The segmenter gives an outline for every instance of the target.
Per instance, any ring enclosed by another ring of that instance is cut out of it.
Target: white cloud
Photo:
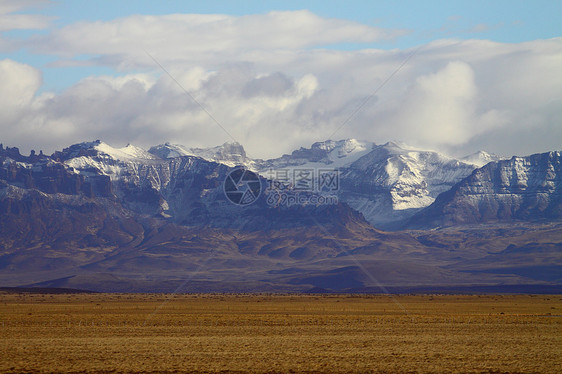
[[[33,8],[45,6],[52,2],[49,0],[0,0],[0,14],[6,14],[13,13],[19,11],[29,8]]]
[[[136,15],[105,22],[80,22],[63,27],[46,36],[35,38],[30,45],[38,51],[61,56],[70,59],[78,55],[100,55],[102,58],[95,58],[90,62],[116,66],[122,69],[141,66],[152,66],[153,62],[144,54],[145,49],[165,63],[176,62],[210,62],[218,60],[255,60],[262,51],[292,51],[309,47],[331,45],[349,42],[358,43],[366,43],[384,40],[389,40],[406,32],[405,30],[389,30],[365,25],[345,20],[322,18],[306,10],[298,11],[274,11],[266,14],[239,16],[204,14],[175,14],[158,16]]]
[[[560,139],[546,134],[559,134],[562,90],[562,38],[515,44],[506,44],[477,40],[440,40],[422,46],[417,53],[361,110],[356,110],[400,65],[413,50],[344,50],[318,48],[328,44],[377,41],[397,35],[401,31],[380,29],[347,21],[322,18],[305,10],[238,17],[219,15],[132,16],[108,22],[81,22],[58,29],[45,36],[29,40],[27,45],[35,50],[62,57],[56,64],[93,64],[114,66],[118,76],[89,77],[60,93],[36,94],[40,81],[40,72],[31,67],[8,60],[0,64],[0,93],[9,99],[0,101],[0,113],[9,113],[9,119],[0,123],[2,142],[28,149],[42,147],[49,152],[75,142],[100,138],[117,146],[132,142],[145,147],[167,141],[182,143],[189,146],[212,146],[232,139],[142,50],[148,50],[195,99],[255,157],[273,157],[319,140],[353,137],[381,142],[396,139],[427,147],[466,153],[482,148],[504,154],[522,154],[559,148]],[[78,60],[84,55],[95,56],[89,61]]]
[[[465,63],[456,61],[448,63],[446,67],[436,73],[422,76],[417,78],[415,87],[410,91],[406,100],[403,104],[404,117],[399,115],[397,125],[411,130],[407,137],[418,139],[422,142],[433,142],[438,144],[449,143],[457,144],[465,142],[471,135],[470,128],[473,106],[473,101],[477,90],[474,83],[474,71]]]
[[[51,24],[53,17],[37,14],[20,13],[14,14],[16,12],[22,11],[28,8],[35,8],[45,6],[51,2],[48,0],[0,0],[0,52],[5,51],[11,51],[16,50],[21,47],[21,41],[13,37],[6,37],[4,32],[16,30],[38,30],[47,28]]]
[[[495,112],[476,113],[475,102],[478,92],[475,82],[473,69],[466,63],[459,61],[452,61],[439,71],[418,77],[412,88],[408,91],[392,119],[393,129],[402,132],[402,140],[430,146],[457,145],[465,143],[473,137],[503,123],[501,116]]]
[[[0,60],[0,106],[2,110],[0,112],[0,121],[5,123],[16,122],[18,118],[24,111],[28,110],[33,98],[41,83],[41,73],[32,67],[9,59]]]
[[[0,14],[0,31],[16,30],[37,29],[42,29],[46,28],[49,24],[49,19],[41,15],[19,14]]]
[[[38,14],[13,14],[16,12],[24,10],[28,8],[35,8],[47,5],[51,1],[43,0],[0,0],[0,32],[4,31],[15,30],[43,29],[48,27],[53,18]]]

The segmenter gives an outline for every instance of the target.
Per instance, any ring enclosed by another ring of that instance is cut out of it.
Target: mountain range
[[[240,144],[230,142],[214,148],[192,148],[167,143],[145,150],[132,145],[117,149],[100,141],[78,143],[48,156],[41,152],[23,156],[18,149],[0,146],[0,286],[67,287],[103,291],[246,291],[369,290],[379,292],[385,287],[405,289],[451,287],[487,287],[493,285],[553,287],[560,285],[562,256],[562,170],[559,150],[525,157],[502,158],[482,151],[459,159],[393,142],[378,145],[371,142],[350,139],[320,142],[272,160],[251,159]],[[327,194],[336,199],[325,205],[326,192],[315,189],[298,192],[292,184],[282,192],[307,198],[292,205],[270,204],[272,180],[309,172],[315,175],[321,170],[337,171],[337,185]],[[252,171],[261,188],[255,203],[244,205],[231,203],[223,190],[230,173],[240,168]]]
[[[187,148],[180,145],[166,144],[153,147],[149,150],[150,154],[163,159],[172,159],[182,156],[193,156],[232,167],[239,165],[266,176],[272,170],[284,169],[289,170],[336,168],[340,171],[341,184],[339,199],[361,213],[370,223],[379,227],[392,227],[396,220],[411,216],[414,212],[431,204],[439,194],[446,191],[477,168],[491,161],[498,161],[501,157],[481,151],[460,159],[451,158],[435,152],[419,150],[403,144],[392,142],[381,145],[352,139],[314,143],[310,148],[301,148],[279,158],[267,160],[249,158],[241,145],[230,143],[217,147],[207,149]],[[118,156],[118,151],[111,154]]]

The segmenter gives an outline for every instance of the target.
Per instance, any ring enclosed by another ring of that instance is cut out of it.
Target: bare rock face
[[[72,195],[83,193],[88,196],[103,196],[107,197],[112,195],[112,188],[109,177],[102,175],[93,175],[88,178],[71,170],[64,164],[42,154],[36,156],[32,151],[32,155],[28,157],[22,156],[14,152],[17,148],[8,148],[5,150],[0,150],[0,180],[4,181],[6,184],[25,189],[36,189],[45,193],[52,194],[60,193]]]
[[[440,195],[432,205],[415,215],[408,223],[408,227],[417,227],[448,226],[458,224],[465,224],[500,221],[555,219],[562,217],[562,169],[560,152],[556,151],[523,157],[514,157],[509,160],[492,162],[477,170],[457,184],[450,190]]]

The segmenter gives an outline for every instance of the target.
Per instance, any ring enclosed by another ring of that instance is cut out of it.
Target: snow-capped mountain
[[[339,199],[363,214],[371,224],[384,227],[393,222],[411,216],[415,211],[430,205],[439,194],[449,189],[479,166],[497,158],[485,152],[479,152],[462,160],[451,158],[432,151],[420,150],[402,143],[394,142],[378,145],[372,142],[349,139],[335,141],[330,140],[315,143],[309,148],[301,148],[278,158],[263,161],[249,159],[241,145],[227,143],[221,146],[208,149],[190,149],[177,145],[164,144],[150,149],[151,153],[163,158],[177,157],[181,155],[197,156],[207,160],[231,166],[241,165],[258,172],[267,178],[275,177],[274,170],[287,169],[290,175],[294,169],[315,169],[330,168],[339,169],[341,188],[338,192]]]
[[[186,156],[191,156],[198,157],[211,162],[220,163],[230,167],[241,166],[254,170],[256,163],[260,163],[261,160],[255,160],[248,158],[242,145],[238,143],[227,143],[219,146],[208,148],[190,148],[180,145],[167,143],[151,147],[148,152],[160,159],[168,159]]]
[[[99,141],[76,144],[57,152],[52,156],[59,168],[64,168],[68,174],[77,176],[87,184],[96,181],[96,186],[104,182],[104,188],[95,188],[94,194],[117,199],[122,206],[135,214],[168,219],[173,222],[197,225],[207,224],[222,227],[248,227],[254,225],[262,226],[268,222],[262,218],[267,214],[275,221],[274,226],[279,227],[297,224],[302,217],[294,216],[291,220],[273,219],[275,215],[280,217],[285,213],[271,212],[263,198],[240,214],[237,207],[227,201],[223,191],[223,184],[229,171],[240,165],[232,160],[244,159],[251,165],[257,163],[247,158],[242,147],[235,144],[227,144],[207,150],[198,150],[191,152],[199,155],[177,155],[171,151],[186,151],[178,147],[168,145],[153,147],[150,154],[137,147],[129,145],[123,148],[115,148]],[[326,207],[329,211],[333,207]]]
[[[341,169],[342,200],[358,211],[362,212],[369,222],[375,225],[385,225],[389,223],[411,215],[416,211],[431,204],[437,196],[471,173],[475,169],[476,165],[463,162],[440,154],[436,152],[419,150],[404,144],[390,142],[383,145],[373,146],[372,150],[351,164]]]
[[[170,289],[169,280],[185,279],[187,273],[196,272],[200,287],[191,290],[287,291],[320,288],[376,287],[358,271],[350,274],[350,253],[370,267],[384,285],[455,284],[489,284],[510,282],[547,282],[558,279],[542,272],[543,267],[558,263],[562,206],[562,176],[560,151],[487,163],[483,168],[456,159],[396,143],[379,144],[350,140],[322,142],[270,161],[248,160],[240,146],[225,146],[184,155],[144,151],[131,145],[118,149],[99,141],[76,144],[48,156],[41,153],[22,156],[17,148],[0,148],[0,285],[41,285],[45,287],[79,287],[103,291],[173,291],[183,280]],[[336,167],[340,170],[339,203],[319,205],[270,206],[262,196],[249,206],[232,205],[225,197],[222,185],[237,164],[235,159],[251,163],[260,172],[275,167]],[[436,230],[384,233],[370,225],[365,218],[379,227],[431,228],[468,223],[487,225]],[[491,220],[504,225],[493,230],[487,227]],[[504,224],[515,219],[524,223],[512,226]]]
[[[216,196],[216,187],[220,185],[220,178],[224,178],[228,169],[226,165],[207,161],[199,157],[182,155],[177,157],[163,158],[131,145],[118,149],[98,140],[94,142],[87,142],[74,145],[54,154],[54,158],[59,161],[70,171],[88,179],[105,177],[111,180],[111,193],[121,201],[125,207],[137,213],[155,215],[182,220],[192,212],[193,206],[201,203],[201,199],[208,199],[211,189]],[[185,185],[193,187],[187,192],[191,199],[185,199],[186,193],[180,193]]]
[[[130,144],[122,148],[115,148],[103,142],[97,140],[93,142],[86,142],[77,144],[65,149],[61,152],[55,152],[54,158],[61,161],[68,167],[72,169],[76,172],[87,176],[103,174],[108,176],[113,180],[119,180],[127,170],[135,165],[146,164],[150,164],[152,159],[156,161],[157,157],[140,148]]]
[[[271,177],[270,170],[286,169],[290,171],[297,169],[312,169],[333,168],[339,170],[341,187],[338,193],[340,200],[362,213],[371,224],[384,227],[393,222],[412,215],[415,211],[430,205],[439,194],[447,190],[478,167],[488,157],[495,157],[483,152],[468,157],[466,161],[459,160],[431,151],[420,150],[402,143],[394,142],[378,145],[372,142],[349,139],[344,140],[319,142],[313,144],[310,148],[301,148],[281,157],[254,164],[262,175]]]
[[[203,160],[231,167],[242,166],[259,173],[266,178],[272,178],[272,171],[283,169],[315,169],[330,168],[339,170],[341,188],[337,192],[339,199],[361,213],[373,225],[387,227],[394,222],[411,216],[418,210],[430,205],[439,194],[447,190],[469,174],[480,165],[498,157],[480,152],[460,160],[448,157],[432,151],[419,150],[402,143],[392,142],[381,145],[372,142],[347,139],[346,140],[317,142],[309,148],[301,148],[278,158],[268,160],[250,159],[239,143],[226,143],[221,146],[206,149],[186,147],[168,143],[152,147],[148,152],[132,145],[121,148],[114,148],[100,141],[77,144],[58,152],[54,156],[75,172],[87,177],[103,175],[109,177],[114,183],[113,190],[120,195],[128,193],[131,189],[152,190],[160,195],[174,175],[170,165],[177,163],[172,161],[187,157]],[[164,212],[168,211],[168,198],[162,196],[157,206]]]
[[[271,169],[302,167],[320,167],[328,165],[335,168],[347,166],[373,149],[374,143],[352,139],[336,141],[329,140],[315,143],[309,148],[303,148],[293,151],[290,155],[286,154],[278,158],[266,160],[249,158],[241,144],[237,143],[224,143],[223,145],[209,148],[190,148],[180,145],[167,143],[151,147],[148,152],[158,158],[165,159],[187,156],[199,157],[208,161],[220,163],[230,167],[243,166],[253,171],[262,172]]]
[[[433,204],[412,217],[409,223],[410,227],[429,227],[460,224],[518,220],[554,219],[562,216],[562,163],[561,152],[556,151],[492,162],[476,170],[449,190],[439,196]]]
[[[309,148],[301,148],[278,158],[268,160],[250,159],[241,144],[229,143],[208,149],[190,148],[168,143],[150,148],[149,152],[130,144],[122,148],[115,148],[101,141],[87,142],[73,145],[48,157],[42,154],[25,157],[11,149],[4,150],[3,166],[20,175],[23,186],[41,186],[46,191],[82,191],[88,195],[115,196],[123,201],[126,207],[139,213],[174,218],[185,221],[193,218],[192,212],[203,207],[207,215],[217,207],[215,200],[223,195],[220,187],[228,170],[241,165],[271,179],[271,170],[304,168],[309,169],[333,168],[339,171],[339,189],[335,191],[340,201],[361,213],[374,226],[386,228],[411,217],[419,211],[432,205],[431,211],[435,211],[435,203],[443,207],[444,197],[456,191],[454,202],[446,203],[446,212],[453,212],[453,207],[478,205],[467,210],[482,212],[466,219],[466,214],[452,213],[452,219],[440,211],[439,215],[447,222],[477,222],[492,213],[482,213],[483,206],[497,206],[499,216],[510,216],[501,209],[521,210],[515,200],[523,198],[519,187],[531,182],[544,187],[546,192],[531,190],[539,196],[533,199],[543,201],[543,193],[557,195],[558,187],[551,191],[546,188],[557,181],[548,180],[550,174],[536,174],[541,170],[553,169],[553,175],[557,176],[556,161],[546,166],[526,158],[515,158],[499,162],[500,157],[481,151],[460,159],[452,158],[433,151],[420,150],[402,143],[394,142],[378,145],[372,142],[347,139],[346,140],[317,142]],[[65,180],[76,180],[71,187],[53,177],[43,177],[32,182],[25,175],[40,171],[49,175],[65,171]],[[478,175],[488,175],[494,182],[478,181]],[[492,186],[493,182],[500,185],[483,191],[479,185]],[[186,182],[198,188],[185,189]],[[438,202],[433,203],[437,197],[446,192]],[[463,180],[466,187],[456,185]],[[514,201],[508,205],[506,198]],[[186,194],[191,196],[191,200],[185,198]],[[523,213],[512,214],[517,217]]]
[[[301,148],[292,152],[289,156],[286,154],[278,158],[268,160],[258,165],[259,169],[258,171],[263,172],[269,169],[293,168],[297,167],[304,168],[320,168],[328,166],[331,168],[339,168],[348,166],[363,156],[372,151],[375,144],[371,142],[361,141],[354,139],[345,139],[347,140],[316,142],[309,148]]]
[[[460,158],[461,161],[481,167],[489,163],[490,162],[497,161],[507,158],[497,155],[488,153],[484,151],[479,151],[470,155]]]

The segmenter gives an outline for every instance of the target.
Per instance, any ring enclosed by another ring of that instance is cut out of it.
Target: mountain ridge
[[[484,164],[500,157],[481,151],[457,160],[433,151],[420,150],[399,142],[390,142],[380,145],[371,142],[352,139],[335,141],[329,140],[312,144],[310,148],[301,148],[283,156],[268,160],[250,159],[241,145],[237,143],[226,143],[220,146],[208,148],[188,148],[180,145],[167,143],[152,147],[147,151],[130,144],[122,148],[115,148],[99,140],[75,144],[49,157],[88,179],[109,177],[115,185],[138,185],[145,184],[143,193],[160,194],[170,177],[170,160],[186,157],[193,157],[230,167],[242,166],[271,180],[277,170],[284,169],[292,173],[301,169],[315,170],[323,168],[338,169],[341,189],[336,192],[339,199],[361,213],[373,225],[383,228],[391,228],[400,222],[432,204],[437,196],[450,188],[477,168],[479,164]],[[160,213],[166,215],[167,199],[159,199]]]
[[[299,202],[293,205],[268,204],[268,183],[262,175],[258,177],[263,190],[254,203],[242,207],[229,201],[222,188],[227,175],[238,168],[218,162],[217,156],[230,156],[215,148],[205,154],[215,162],[191,154],[163,159],[131,145],[117,149],[99,141],[75,144],[49,156],[34,153],[23,157],[16,148],[0,148],[0,285],[80,288],[98,291],[173,291],[190,279],[188,290],[195,292],[301,292],[315,288],[335,291],[380,289],[379,284],[396,289],[426,289],[496,287],[548,287],[562,283],[555,271],[561,266],[562,232],[560,201],[560,151],[490,162],[482,168],[429,151],[418,150],[395,143],[382,144],[344,140],[323,142],[253,166],[328,169],[335,164],[340,173],[339,190],[333,192],[337,198],[330,204]],[[499,202],[509,189],[523,200],[512,210],[516,216],[501,216],[499,220],[481,220],[495,205],[477,203],[480,197]],[[397,224],[393,232],[385,231],[369,217],[370,209]],[[315,199],[324,194],[288,189],[284,193]],[[466,196],[477,202],[464,210]],[[244,155],[235,145],[235,157]],[[528,201],[546,209],[533,209]]]
[[[522,157],[513,156],[511,159],[488,163],[484,167],[477,169],[469,176],[458,183],[450,190],[439,196],[433,204],[412,217],[407,225],[411,227],[423,227],[486,222],[504,220],[538,218],[545,219],[562,217],[562,164],[560,151],[549,152]]]

